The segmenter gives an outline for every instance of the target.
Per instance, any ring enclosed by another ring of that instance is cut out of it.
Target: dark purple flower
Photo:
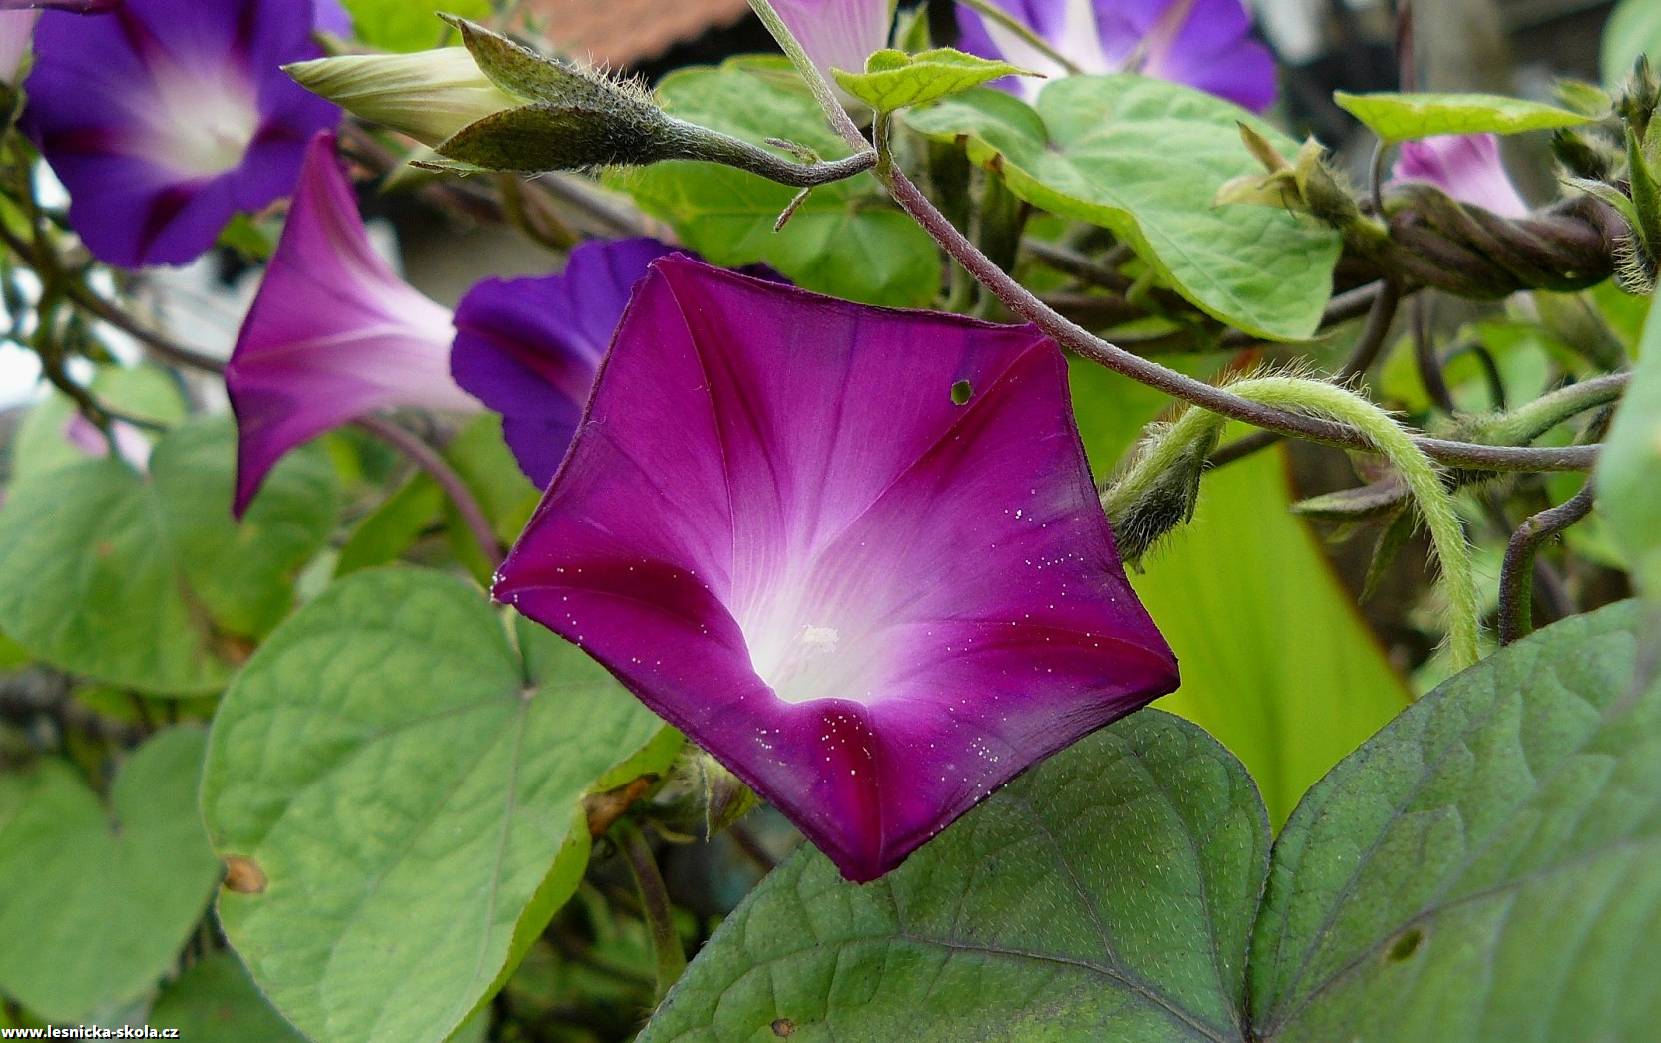
[[[336,125],[340,110],[296,85],[280,70],[283,63],[315,56],[312,0],[128,0],[110,15],[89,19],[54,10],[44,14],[35,32],[36,63],[26,85],[31,99],[22,122],[71,194],[71,223],[96,257],[123,266],[188,262],[212,246],[225,223],[238,211],[256,211],[292,191],[307,142],[316,131]]]
[[[349,182],[335,157],[333,136],[320,132],[308,150],[295,199],[275,253],[244,323],[226,373],[226,384],[238,422],[238,465],[235,510],[240,517],[271,467],[292,447],[365,414],[401,406],[453,411],[478,411],[479,404],[453,383],[448,372],[452,314],[403,281],[371,247]]]
[[[539,489],[548,487],[580,418],[601,361],[636,284],[646,275],[650,263],[674,251],[656,239],[641,239],[587,242],[573,250],[564,272],[551,276],[486,280],[476,285],[459,304],[455,317],[456,335],[451,362],[454,381],[503,416],[503,433],[522,470]]]
[[[1498,138],[1492,134],[1441,136],[1402,143],[1391,177],[1396,182],[1423,182],[1433,184],[1457,201],[1481,207],[1501,216],[1512,218],[1526,217],[1531,212],[1507,174],[1501,158]]]
[[[1086,73],[1136,72],[1198,88],[1259,112],[1271,106],[1276,94],[1276,70],[1271,52],[1252,36],[1250,16],[1241,0],[990,0]],[[988,58],[1002,58],[1018,66],[1053,77],[1065,75],[1065,69],[1013,31],[961,4],[956,6],[963,50]],[[1000,83],[1032,100],[1041,89],[1044,80],[1012,77]]]
[[[494,594],[592,653],[645,702],[784,811],[853,880],[875,879],[997,787],[1033,763],[1177,686],[1176,661],[1127,583],[1080,448],[1060,350],[1033,329],[989,325],[960,317],[859,306],[673,256],[654,263],[623,319],[571,448],[542,504],[503,568]]]

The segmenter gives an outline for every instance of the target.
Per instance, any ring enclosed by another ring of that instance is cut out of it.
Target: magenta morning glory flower
[[[887,46],[895,5],[894,0],[772,0],[772,6],[811,59],[828,78],[832,69],[863,72],[870,54]]]
[[[499,576],[494,595],[589,651],[645,702],[783,810],[853,880],[875,879],[987,794],[1040,759],[1177,686],[1176,661],[1127,583],[1080,448],[1059,349],[1032,328],[1000,327],[955,316],[868,308],[672,256],[656,262],[626,312],[565,462]]]
[[[1402,143],[1391,179],[1398,182],[1421,182],[1434,184],[1458,202],[1479,206],[1503,217],[1520,218],[1528,216],[1530,211],[1506,172],[1501,158],[1498,137],[1492,134],[1441,136]]]
[[[1272,105],[1276,92],[1276,72],[1272,53],[1251,35],[1250,16],[1241,0],[990,0],[1087,74],[1133,71],[1202,89],[1256,112]],[[1018,66],[1053,77],[1067,74],[1063,67],[1012,30],[960,3],[957,7],[961,49],[991,59],[1001,58]],[[1042,88],[1044,80],[1011,77],[999,83],[1033,100]]]
[[[292,190],[309,137],[339,121],[339,109],[294,84],[279,68],[284,63],[316,56],[313,0],[128,0],[109,15],[90,19],[59,11],[46,12],[35,31],[36,62],[26,85],[31,98],[22,123],[71,194],[71,223],[97,258],[122,266],[188,262],[209,248],[235,212],[259,210]]]
[[[450,365],[456,382],[503,416],[503,434],[524,473],[540,488],[546,488],[565,453],[585,405],[597,371],[636,284],[645,276],[650,263],[674,251],[655,239],[587,242],[573,250],[563,273],[550,276],[486,280],[476,285],[459,304],[455,317],[456,336]]]
[[[310,144],[288,221],[243,326],[226,371],[226,384],[237,419],[239,437],[235,511],[240,517],[271,467],[292,448],[317,435],[369,413],[401,406],[447,411],[477,411],[480,405],[452,382],[449,370],[452,313],[404,282],[372,248],[347,177],[335,157],[333,135],[321,132]]]

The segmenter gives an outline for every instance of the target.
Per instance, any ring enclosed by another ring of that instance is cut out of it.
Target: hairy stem
[[[1251,378],[1229,385],[1232,394],[1261,404],[1334,418],[1361,432],[1372,449],[1387,457],[1411,492],[1431,538],[1440,568],[1440,585],[1445,595],[1450,649],[1458,668],[1475,664],[1481,652],[1477,597],[1468,544],[1453,501],[1440,472],[1411,435],[1382,408],[1346,388],[1315,380],[1275,376]],[[1117,481],[1103,500],[1110,517],[1127,509],[1149,491],[1194,442],[1221,426],[1224,418],[1190,409]]]

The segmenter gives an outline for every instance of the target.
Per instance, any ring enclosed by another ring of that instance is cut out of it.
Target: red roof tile
[[[677,43],[695,39],[709,30],[733,24],[750,11],[746,0],[530,0],[529,12],[544,24],[550,41],[559,51],[603,65],[628,66],[656,57]]]

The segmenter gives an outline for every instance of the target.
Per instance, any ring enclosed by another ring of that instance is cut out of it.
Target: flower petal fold
[[[240,435],[235,511],[242,514],[268,471],[289,450],[315,436],[366,414],[399,406],[475,412],[479,404],[454,383],[448,370],[452,314],[403,281],[371,246],[350,183],[335,156],[333,135],[323,132],[311,142],[292,208],[277,248],[242,327],[225,376]]]
[[[260,209],[291,191],[309,138],[339,122],[339,109],[290,82],[279,66],[316,55],[312,0],[127,0],[107,16],[86,19],[61,10],[46,11],[34,32],[36,60],[26,85],[31,99],[21,121],[71,195],[70,221],[94,255],[109,263],[125,266],[186,263],[209,249],[234,213]]]
[[[1127,583],[1091,480],[1069,404],[1063,355],[1036,330],[850,304],[672,256],[652,265],[618,331],[568,455],[496,584],[495,595],[589,651],[642,699],[780,808],[854,880],[878,877],[995,788],[1044,757],[1176,687],[1175,659]]]
[[[474,287],[459,304],[455,317],[456,336],[451,361],[454,381],[503,417],[503,434],[522,470],[538,488],[546,489],[566,451],[582,413],[601,362],[634,289],[654,261],[674,251],[656,239],[639,239],[588,242],[574,249],[563,272],[549,276],[485,280]]]

